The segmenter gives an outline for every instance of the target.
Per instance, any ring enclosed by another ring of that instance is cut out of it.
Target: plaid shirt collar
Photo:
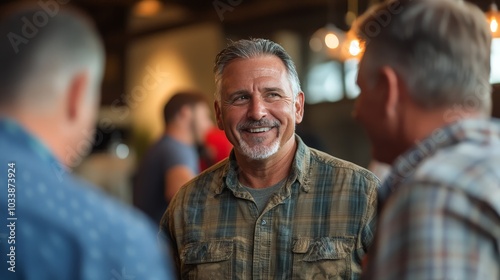
[[[440,150],[447,147],[452,146],[460,142],[473,142],[482,144],[490,139],[487,135],[498,137],[500,133],[498,126],[498,121],[492,122],[481,119],[474,118],[460,121],[451,124],[437,129],[429,136],[418,143],[396,159],[390,173],[380,188],[378,193],[379,211],[392,192],[394,192],[413,176],[417,168],[425,159],[430,157]]]

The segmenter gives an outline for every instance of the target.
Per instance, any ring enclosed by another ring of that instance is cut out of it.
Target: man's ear
[[[74,120],[78,118],[81,112],[83,103],[86,102],[86,95],[89,84],[89,77],[88,72],[84,71],[85,72],[80,72],[73,76],[68,88],[67,111],[67,115],[69,120]]]
[[[384,101],[384,112],[386,116],[391,117],[397,117],[398,110],[401,100],[400,83],[400,79],[396,72],[395,72],[393,68],[385,66],[380,69],[381,82],[383,82],[385,87],[386,87],[385,91],[385,95],[386,99]]]
[[[219,102],[218,101],[214,101],[214,108],[217,125],[219,129],[224,130],[224,128],[222,118],[222,114]]]
[[[295,122],[296,124],[300,124],[302,122],[304,113],[304,94],[301,90],[301,92],[299,92],[295,98],[295,105],[294,103],[295,109]]]

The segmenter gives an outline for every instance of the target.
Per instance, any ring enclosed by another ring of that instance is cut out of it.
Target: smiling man
[[[368,171],[353,164],[307,147],[295,133],[295,126],[302,121],[304,110],[304,98],[293,62],[281,46],[268,40],[255,39],[233,42],[217,56],[214,70],[216,83],[215,109],[218,126],[223,129],[234,148],[229,158],[206,171],[182,188],[173,199],[162,220],[161,233],[175,248],[180,276],[184,279],[302,279],[325,278],[358,279],[361,271],[360,262],[372,241],[375,219],[377,178]]]

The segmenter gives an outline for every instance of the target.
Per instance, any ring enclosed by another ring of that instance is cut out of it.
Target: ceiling
[[[109,93],[102,98],[102,104],[109,104],[113,101],[119,99],[124,91],[125,63],[125,46],[132,41],[140,37],[203,22],[212,22],[221,25],[227,37],[232,39],[246,37],[269,37],[274,31],[282,29],[292,30],[307,37],[330,20],[340,28],[347,31],[348,27],[344,20],[348,7],[357,4],[359,13],[365,11],[369,5],[383,0],[160,0],[164,8],[154,16],[148,17],[142,17],[134,16],[133,10],[136,3],[143,0],[29,0],[25,2],[54,1],[62,4],[68,2],[85,10],[95,21],[98,29],[104,39],[108,60],[116,63],[107,64],[107,69],[115,69],[116,75],[106,76],[103,83],[103,92]],[[492,0],[468,0],[478,5],[484,12],[488,9]],[[22,0],[0,0],[0,7],[11,2],[18,2]]]
[[[162,31],[195,23],[209,21],[218,22],[225,26],[241,27],[254,25],[263,20],[272,22],[287,18],[305,18],[307,24],[314,25],[315,20],[319,26],[324,24],[329,16],[339,28],[347,28],[343,20],[345,14],[348,10],[348,4],[357,4],[360,12],[364,11],[371,4],[380,0],[160,0],[164,5],[163,11],[155,17],[143,18],[133,16],[133,7],[139,0],[51,0],[50,1],[69,2],[86,10],[96,21],[98,28],[108,44],[115,44],[122,45],[126,41],[137,36],[147,35],[153,32]],[[475,3],[483,10],[487,10],[493,0],[468,0]],[[4,0],[0,3],[20,2],[16,0]],[[331,14],[327,15],[330,9]]]

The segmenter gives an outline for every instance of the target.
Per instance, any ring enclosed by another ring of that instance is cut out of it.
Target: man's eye
[[[275,92],[271,92],[266,95],[271,98],[276,98],[281,96],[279,93]]]
[[[245,95],[239,95],[241,96],[237,96],[232,99],[231,103],[236,104],[241,104],[247,102],[250,98],[249,96]]]

